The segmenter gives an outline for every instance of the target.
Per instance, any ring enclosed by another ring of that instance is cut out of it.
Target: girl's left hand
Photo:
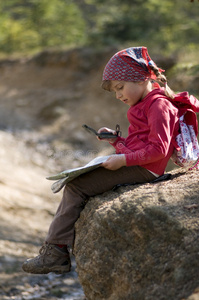
[[[116,136],[112,138],[104,138],[106,139],[100,138],[98,136],[98,140],[103,141],[109,142],[110,143],[114,143],[116,141],[117,135],[116,131],[108,128],[107,127],[103,127],[99,129],[98,132],[99,133],[104,132],[108,132],[113,134],[114,135]]]
[[[102,165],[102,167],[107,168],[105,169],[113,170],[113,171],[118,169],[124,166],[126,166],[126,159],[124,154],[119,154],[117,155],[110,155],[112,156],[108,158]]]

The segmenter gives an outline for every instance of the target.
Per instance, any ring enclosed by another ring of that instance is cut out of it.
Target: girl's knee
[[[87,197],[74,183],[70,183],[65,186],[63,194],[63,201],[69,204],[73,205],[77,207],[84,207]]]

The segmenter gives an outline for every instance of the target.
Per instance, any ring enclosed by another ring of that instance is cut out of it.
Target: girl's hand
[[[124,166],[126,166],[126,159],[124,154],[119,154],[117,155],[110,155],[112,156],[108,158],[102,165],[102,167],[107,168],[105,169],[113,170],[113,171],[118,169]]]
[[[108,138],[110,139],[104,138],[99,138],[98,136],[98,140],[102,141],[106,141],[110,143],[114,143],[117,137],[117,134],[115,130],[110,129],[106,127],[103,127],[99,129],[98,132],[99,133],[104,132],[108,132],[113,134],[114,135],[116,136],[113,138]]]

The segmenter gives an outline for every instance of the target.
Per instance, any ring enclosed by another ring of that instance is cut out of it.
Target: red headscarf
[[[138,81],[145,81],[150,78],[155,80],[156,76],[152,70],[151,71],[150,65],[156,65],[151,59],[147,51],[147,47],[132,47],[120,51],[115,54],[109,61],[105,67],[103,74],[103,80],[131,81],[135,82]],[[165,70],[159,69],[160,72],[163,72]]]

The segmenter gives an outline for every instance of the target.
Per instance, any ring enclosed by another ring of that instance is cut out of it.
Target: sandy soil
[[[79,283],[75,269],[75,263],[73,260],[73,270],[68,274],[59,276],[54,274],[44,275],[29,275],[23,272],[21,265],[24,260],[37,254],[40,247],[44,239],[51,220],[59,201],[60,195],[53,195],[50,188],[50,182],[45,179],[48,174],[46,170],[32,162],[27,157],[27,149],[13,134],[6,132],[0,132],[0,139],[1,143],[0,154],[0,207],[1,205],[0,232],[0,299],[73,299],[83,299],[83,292]]]

